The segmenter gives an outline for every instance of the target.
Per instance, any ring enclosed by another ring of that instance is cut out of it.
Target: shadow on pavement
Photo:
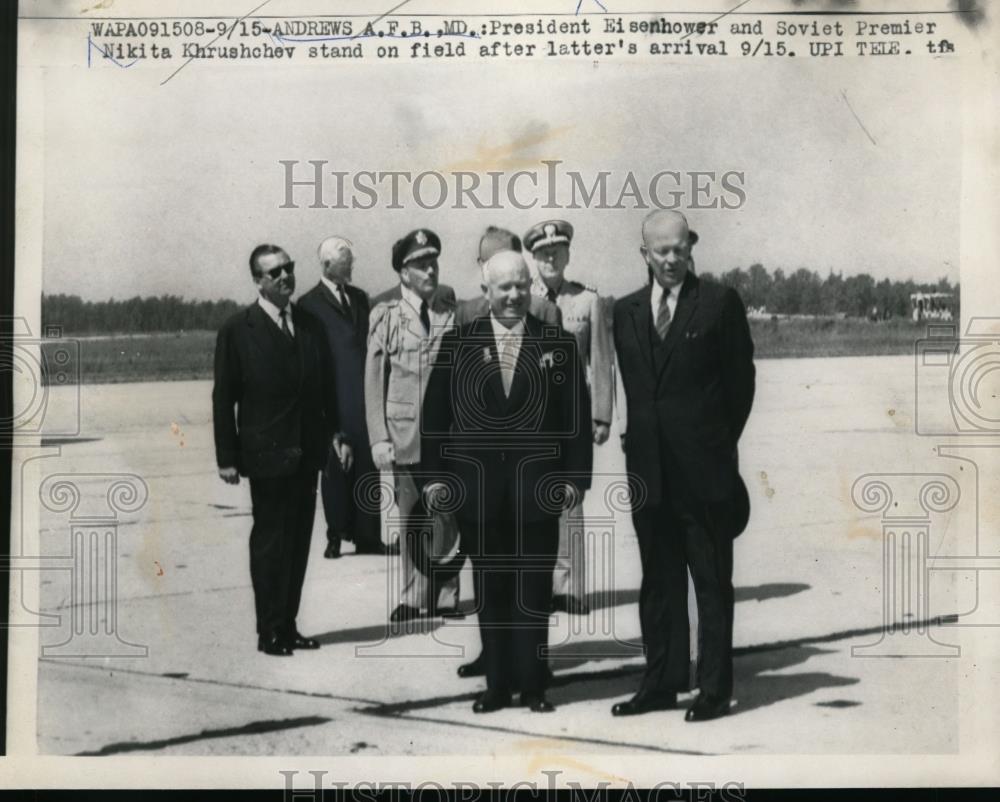
[[[377,643],[386,639],[416,634],[429,634],[443,625],[443,620],[439,618],[422,618],[400,626],[383,623],[330,631],[314,636],[323,645],[346,643]],[[590,660],[601,659],[619,659],[641,656],[641,648],[630,642],[597,640],[569,644],[565,647],[553,647],[551,656],[557,660],[555,668],[564,669],[576,667]],[[735,602],[750,601],[761,601],[793,595],[810,589],[811,585],[800,583],[772,583],[756,586],[735,588]],[[621,606],[637,603],[639,595],[638,589],[621,589],[593,593],[588,596],[588,602],[592,610]],[[463,600],[458,607],[467,616],[476,613],[476,603],[471,600]]]
[[[803,583],[769,583],[761,585],[735,588],[735,602],[756,601],[760,602],[771,599],[791,596],[811,589],[811,585]],[[597,610],[637,603],[639,599],[639,589],[607,589],[588,594],[587,602],[592,610]]]
[[[804,646],[793,646],[778,651],[753,653],[735,656],[734,665],[735,684],[734,697],[738,703],[732,710],[731,715],[749,711],[810,693],[823,688],[841,687],[858,683],[859,679],[818,672],[774,675],[770,673],[801,664],[813,656],[832,653],[836,650]],[[638,691],[641,668],[636,668],[627,674],[623,671],[608,672],[609,676],[592,679],[594,674],[561,676],[556,675],[551,696],[556,705],[584,701],[626,698]]]
[[[239,726],[202,731],[194,734],[149,741],[129,741],[109,744],[98,750],[79,752],[76,756],[103,756],[138,751],[156,750],[203,740],[275,732],[301,727],[315,726],[329,722],[332,719],[316,716],[286,719],[258,721]]]

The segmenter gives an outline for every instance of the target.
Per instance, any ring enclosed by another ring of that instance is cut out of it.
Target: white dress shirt
[[[519,320],[514,326],[507,328],[491,312],[490,319],[497,346],[497,351],[500,362],[501,374],[504,386],[505,394],[509,394],[525,330],[524,319]]]
[[[262,295],[258,295],[258,304],[279,329],[283,329],[280,316],[281,310]],[[292,321],[292,303],[290,300],[285,308],[286,312],[285,318],[287,322],[288,329],[294,338],[295,332],[294,325]]]

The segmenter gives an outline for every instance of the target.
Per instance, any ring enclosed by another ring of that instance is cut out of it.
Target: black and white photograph
[[[19,4],[16,285],[12,371],[15,388],[7,743],[11,785],[332,789],[391,781],[485,788],[487,780],[540,788],[706,787],[734,799],[753,786],[996,785],[1000,739],[996,717],[1000,614],[1000,290],[997,285],[997,7],[990,2],[825,0],[433,2],[26,0]]]

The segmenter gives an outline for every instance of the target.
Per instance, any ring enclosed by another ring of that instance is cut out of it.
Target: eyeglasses
[[[295,265],[295,261],[290,261],[282,265],[278,266],[272,269],[263,272],[263,275],[267,275],[273,280],[278,280],[282,273],[282,271],[286,272],[289,276],[293,275]]]

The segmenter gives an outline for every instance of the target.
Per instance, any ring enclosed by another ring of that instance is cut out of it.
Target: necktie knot
[[[340,284],[341,285],[337,285],[337,291],[339,300],[342,306],[346,309],[350,307],[345,290],[344,285]]]
[[[548,288],[546,295],[547,299],[551,302],[556,304],[557,298],[557,294],[556,290],[552,288]]]

